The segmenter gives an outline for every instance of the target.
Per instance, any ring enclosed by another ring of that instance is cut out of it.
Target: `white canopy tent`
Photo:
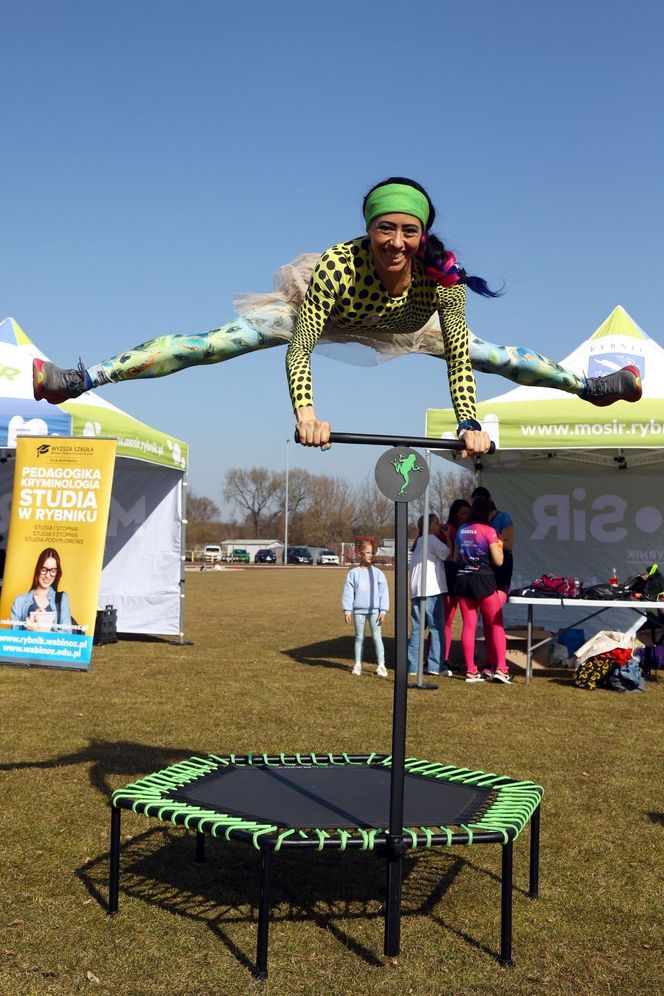
[[[563,392],[534,387],[520,387],[478,404],[478,418],[498,447],[498,453],[482,460],[478,478],[490,491],[498,507],[509,511],[515,522],[515,560],[514,587],[525,585],[543,572],[578,577],[586,584],[606,581],[613,566],[623,581],[655,562],[664,563],[664,515],[661,477],[664,466],[664,349],[639,328],[619,305],[596,331],[561,362],[578,373],[595,376],[632,364],[640,368],[644,397],[634,405],[622,401],[605,408],[596,407]],[[427,410],[426,435],[442,437],[454,435],[455,419],[451,410]],[[626,629],[634,619],[628,611],[603,615],[600,628]],[[554,630],[562,624],[560,612],[547,612],[543,606],[537,613],[538,622]]]
[[[148,427],[91,392],[58,406],[35,401],[32,394],[32,359],[44,356],[12,317],[0,322],[0,533],[7,535],[14,469],[13,456],[18,434],[116,437],[118,444],[100,595],[100,605],[113,604],[117,610],[118,632],[177,636],[183,640],[183,590],[184,518],[187,459],[187,444]]]

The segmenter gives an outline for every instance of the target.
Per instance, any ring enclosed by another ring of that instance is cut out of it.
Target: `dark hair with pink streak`
[[[468,275],[464,269],[457,263],[455,255],[447,248],[441,239],[429,231],[436,218],[435,208],[426,190],[418,183],[406,177],[390,177],[377,184],[368,191],[363,202],[363,214],[367,199],[374,190],[387,184],[401,184],[411,186],[425,196],[429,207],[429,212],[417,257],[422,263],[426,276],[445,287],[451,287],[458,283],[462,283],[481,296],[494,298],[500,296],[504,291],[492,291],[485,280],[480,277]]]

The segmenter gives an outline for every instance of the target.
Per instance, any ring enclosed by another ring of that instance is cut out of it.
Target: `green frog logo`
[[[402,477],[404,482],[399,492],[399,496],[405,496],[410,482],[410,475],[414,472],[421,472],[423,468],[417,462],[417,454],[411,452],[407,457],[404,453],[400,452],[395,460],[391,461],[397,473]]]

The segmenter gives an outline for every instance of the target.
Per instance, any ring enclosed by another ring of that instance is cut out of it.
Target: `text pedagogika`
[[[96,493],[100,489],[102,475],[100,469],[63,467],[29,467],[22,468],[18,513],[19,518],[26,520],[33,517],[37,520],[94,523],[99,513]]]

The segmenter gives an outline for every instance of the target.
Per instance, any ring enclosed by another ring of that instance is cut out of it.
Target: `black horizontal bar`
[[[465,448],[462,439],[445,439],[433,437],[415,437],[404,435],[394,435],[349,433],[331,431],[330,436],[330,443],[369,445],[396,446],[400,445],[417,448],[424,448],[438,450],[445,449],[461,451]],[[495,452],[495,444],[491,442],[489,450],[490,455]],[[295,434],[295,442],[299,442],[299,435],[296,429]]]

